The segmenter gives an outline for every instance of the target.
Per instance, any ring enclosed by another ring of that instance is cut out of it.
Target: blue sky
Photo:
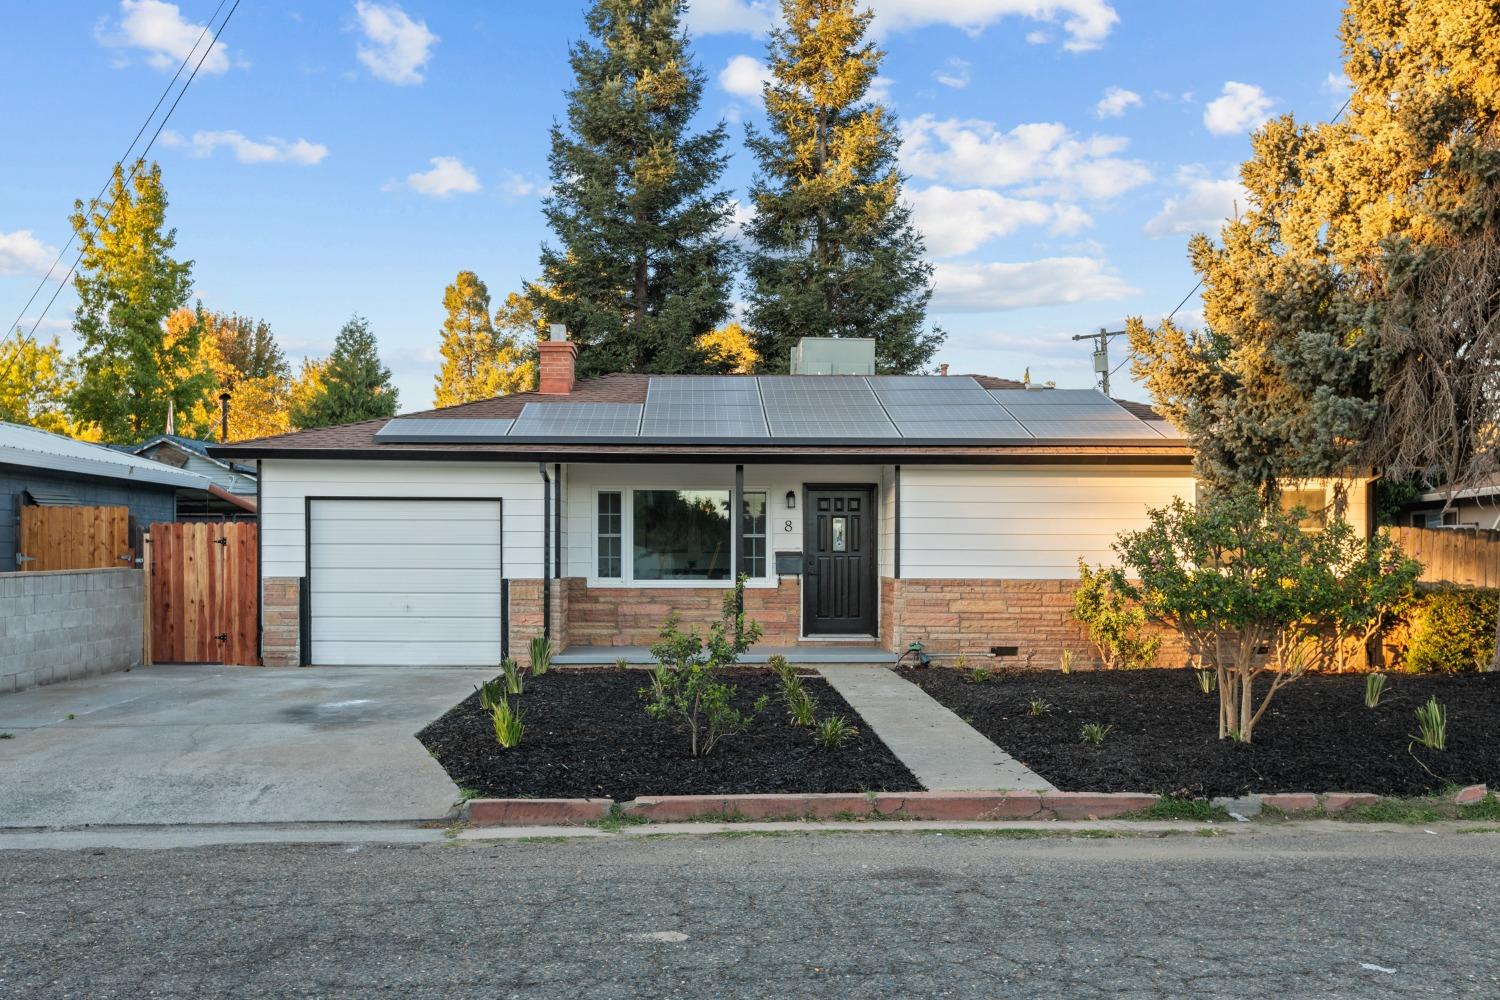
[[[1271,113],[1326,120],[1343,102],[1335,0],[1192,0],[874,0],[876,34],[888,53],[878,85],[904,128],[907,191],[937,270],[931,318],[950,333],[939,359],[965,371],[1092,385],[1089,350],[1068,336],[1170,311],[1195,283],[1184,252],[1188,235],[1231,214],[1250,130]],[[536,274],[549,123],[563,112],[567,45],[583,33],[583,3],[455,0],[245,0],[152,154],[162,165],[180,255],[194,260],[195,293],[207,306],[266,318],[291,356],[326,353],[341,323],[355,310],[369,317],[408,410],[430,406],[443,288],[460,268],[477,271],[497,300]],[[97,191],[218,0],[61,0],[10,9],[0,41],[0,121],[9,146],[0,208],[0,324],[15,316],[67,236],[72,201]],[[724,183],[741,195],[753,172],[738,123],[759,119],[756,82],[771,14],[764,3],[703,0],[689,11],[695,55],[709,75],[702,117],[730,119],[734,158]],[[65,288],[40,332],[66,336],[74,300]],[[1195,298],[1179,314],[1196,319]]]

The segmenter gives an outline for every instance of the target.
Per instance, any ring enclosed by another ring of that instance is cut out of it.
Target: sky
[[[1142,315],[1150,322],[1174,310],[1191,325],[1202,320],[1185,246],[1192,232],[1213,231],[1245,201],[1236,177],[1254,127],[1275,114],[1327,120],[1345,100],[1334,0],[873,0],[875,37],[887,53],[874,89],[901,123],[906,195],[935,269],[930,321],[949,335],[937,358],[955,370],[1085,387],[1095,384],[1089,345],[1068,339]],[[340,326],[355,312],[368,317],[407,411],[431,406],[445,287],[461,269],[476,271],[497,301],[538,275],[538,247],[550,237],[539,209],[547,191],[548,127],[565,112],[569,45],[584,34],[583,0],[243,0],[150,154],[161,164],[179,256],[193,261],[194,296],[207,307],[267,319],[291,358],[326,355]],[[69,238],[72,201],[96,194],[217,6],[219,0],[61,0],[8,7],[0,43],[0,127],[8,148],[0,205],[0,324],[17,315]],[[687,11],[693,54],[708,76],[700,119],[729,121],[732,159],[723,183],[742,203],[755,168],[742,143],[744,124],[761,122],[759,87],[775,5],[754,0],[697,0]],[[74,294],[65,286],[37,332],[69,341]],[[1115,376],[1114,395],[1145,399],[1125,368]],[[57,285],[46,283],[23,323],[28,329]],[[1125,360],[1123,338],[1111,346],[1114,363]]]

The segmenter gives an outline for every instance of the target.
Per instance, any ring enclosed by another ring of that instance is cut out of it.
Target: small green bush
[[[821,747],[827,749],[838,748],[859,735],[859,730],[842,715],[836,715],[824,719],[819,723],[814,732],[815,742]]]
[[[547,673],[551,666],[552,648],[549,640],[543,636],[535,636],[530,642],[529,648],[530,656],[530,670],[533,676],[539,677]]]
[[[1453,672],[1486,668],[1494,654],[1497,607],[1497,592],[1493,590],[1444,589],[1422,594],[1409,619],[1409,633],[1404,666],[1410,672],[1444,671]]]
[[[1148,615],[1139,604],[1130,601],[1111,573],[1103,567],[1091,569],[1084,560],[1079,559],[1079,585],[1074,592],[1074,606],[1069,614],[1073,619],[1084,625],[1107,670],[1147,667],[1155,660],[1162,643],[1161,637],[1147,634]]]

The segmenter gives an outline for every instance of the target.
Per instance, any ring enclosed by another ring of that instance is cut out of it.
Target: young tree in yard
[[[1216,672],[1220,705],[1218,736],[1251,743],[1256,725],[1279,690],[1301,676],[1311,666],[1308,639],[1320,623],[1327,622],[1342,597],[1336,562],[1335,531],[1304,532],[1299,525],[1307,512],[1265,506],[1254,488],[1213,490],[1194,507],[1177,498],[1169,507],[1150,510],[1148,528],[1122,534],[1114,546],[1123,567],[1112,571],[1116,588],[1140,605],[1149,617],[1179,630],[1190,645]],[[1268,673],[1270,683],[1257,699],[1256,681]],[[1261,647],[1270,647],[1273,653],[1262,658]]]
[[[441,351],[443,363],[436,381],[434,405],[440,407],[489,398],[529,388],[535,379],[535,364],[510,331],[516,320],[508,313],[522,307],[523,300],[513,294],[496,314],[502,321],[499,325],[491,320],[489,292],[484,283],[471,271],[461,271],[444,292],[444,305],[447,315],[443,324]]]
[[[750,335],[738,322],[732,321],[705,334],[699,338],[699,348],[712,362],[733,374],[750,374],[758,367],[759,359]]]
[[[769,55],[772,77],[764,92],[769,132],[747,131],[747,143],[760,167],[750,193],[755,215],[746,230],[751,243],[747,266],[750,283],[748,321],[763,370],[786,371],[791,347],[805,336],[875,337],[877,369],[884,373],[916,373],[927,366],[945,335],[924,328],[932,268],[924,261],[925,247],[901,198],[902,177],[896,163],[899,139],[892,114],[867,96],[884,53],[864,38],[874,13],[860,10],[857,0],[782,0],[783,26],[772,33]]]
[[[397,408],[397,393],[390,381],[391,373],[379,360],[376,339],[365,319],[356,315],[339,331],[334,348],[321,373],[322,386],[310,399],[294,408],[291,417],[292,424],[300,429],[334,425],[394,415]]]
[[[1415,584],[1421,572],[1421,565],[1409,557],[1383,532],[1368,540],[1361,538],[1342,520],[1336,520],[1327,528],[1334,533],[1330,539],[1339,574],[1340,594],[1332,609],[1331,636],[1334,670],[1362,669],[1369,665],[1369,643],[1378,633],[1412,606],[1416,598]]]
[[[200,333],[196,326],[169,337],[165,320],[189,299],[191,262],[174,260],[175,230],[164,230],[167,202],[158,165],[139,163],[127,183],[126,171],[117,163],[108,196],[87,208],[78,200],[71,221],[83,253],[73,282],[79,299],[73,326],[78,339],[78,382],[70,398],[70,413],[82,424],[94,426],[106,441],[135,441],[164,428],[169,405],[187,412],[204,396],[213,376],[197,363]]]
[[[1147,620],[1145,611],[1126,597],[1108,570],[1102,567],[1091,569],[1084,560],[1079,559],[1080,584],[1074,593],[1074,606],[1070,613],[1071,617],[1085,626],[1107,670],[1151,666],[1160,650],[1161,637],[1145,635]]]
[[[55,433],[72,435],[73,430],[65,410],[66,402],[74,384],[73,367],[62,352],[58,338],[54,336],[49,342],[39,344],[26,337],[18,330],[15,335],[0,342],[0,420],[32,426]]]
[[[1496,183],[1500,110],[1500,5],[1457,0],[1392,3],[1385,0],[1348,0],[1342,26],[1345,73],[1353,86],[1345,116],[1333,123],[1304,124],[1286,116],[1269,121],[1253,137],[1254,156],[1240,168],[1249,196],[1238,219],[1223,226],[1218,245],[1200,234],[1190,244],[1191,261],[1202,279],[1206,329],[1191,333],[1166,322],[1153,329],[1135,319],[1129,326],[1137,368],[1161,409],[1193,438],[1201,473],[1215,481],[1256,485],[1273,492],[1277,478],[1335,475],[1369,461],[1360,443],[1391,414],[1405,364],[1392,362],[1392,353],[1439,368],[1465,356],[1450,341],[1439,354],[1406,351],[1389,337],[1385,317],[1389,289],[1413,254],[1453,242],[1455,218],[1470,217]],[[1492,410],[1480,422],[1494,426]],[[1459,425],[1472,414],[1459,410]]]
[[[553,192],[543,210],[558,243],[542,248],[542,283],[527,286],[527,293],[552,322],[564,323],[581,347],[577,370],[582,378],[609,372],[693,373],[712,370],[696,341],[728,316],[732,253],[726,232],[732,205],[719,184],[726,161],[723,122],[700,134],[691,128],[701,100],[706,74],[692,61],[682,23],[685,0],[595,0],[585,17],[591,39],[578,42],[570,52],[575,84],[568,94],[567,124],[552,126],[550,160]]]

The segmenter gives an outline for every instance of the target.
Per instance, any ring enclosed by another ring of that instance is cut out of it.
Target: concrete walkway
[[[1054,786],[1010,756],[929,695],[887,668],[866,666],[820,666],[819,673],[862,716],[866,724],[909,769],[928,790],[1031,790],[1054,791]]]

